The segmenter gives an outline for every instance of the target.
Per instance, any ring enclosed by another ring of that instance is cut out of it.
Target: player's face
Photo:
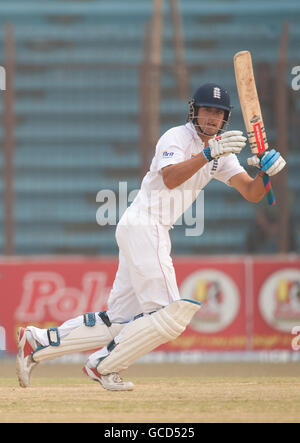
[[[200,107],[198,110],[198,124],[204,133],[209,136],[213,136],[219,132],[223,125],[224,121],[225,111],[221,109],[212,107]]]

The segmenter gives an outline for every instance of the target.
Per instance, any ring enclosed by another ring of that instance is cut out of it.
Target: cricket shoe
[[[20,327],[17,332],[18,349],[18,353],[16,361],[16,371],[18,378],[20,387],[27,388],[30,384],[30,376],[33,369],[38,363],[34,361],[32,357],[32,353],[40,346],[38,342],[33,338],[31,333],[27,328]]]
[[[130,391],[134,389],[134,384],[130,382],[124,382],[118,373],[113,373],[105,375],[101,375],[96,368],[92,367],[89,362],[83,367],[83,372],[93,380],[98,381],[104,389],[115,391]]]

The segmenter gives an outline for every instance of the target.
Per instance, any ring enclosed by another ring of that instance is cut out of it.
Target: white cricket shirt
[[[165,166],[182,162],[191,158],[195,155],[201,153],[205,146],[191,122],[187,124],[172,128],[163,134],[156,145],[156,150],[149,170],[142,181],[141,188],[131,205],[130,208],[139,210],[146,213],[151,216],[153,221],[168,226],[172,226],[181,215],[187,210],[197,197],[202,189],[214,178],[228,185],[231,177],[245,171],[239,162],[235,154],[230,154],[211,161],[205,165],[189,179],[174,189],[167,188],[163,181],[162,170]]]

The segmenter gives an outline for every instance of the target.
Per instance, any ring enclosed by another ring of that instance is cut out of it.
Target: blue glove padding
[[[213,160],[213,157],[211,155],[211,148],[209,147],[205,147],[207,148],[204,148],[202,152],[205,157],[208,161],[209,162]]]
[[[278,152],[274,149],[271,150],[271,151],[264,155],[260,162],[260,167],[263,172],[266,172],[276,161],[280,156],[280,153]]]

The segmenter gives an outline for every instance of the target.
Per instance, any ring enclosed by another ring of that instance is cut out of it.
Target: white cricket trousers
[[[119,266],[108,302],[108,317],[113,322],[127,321],[134,315],[141,313],[146,315],[179,299],[180,297],[173,265],[170,255],[171,245],[168,227],[150,222],[146,215],[130,207],[124,214],[117,227],[116,238],[120,252]],[[100,360],[110,354],[106,346],[90,355],[88,361],[93,367],[97,367]],[[121,332],[114,338],[115,344],[119,342],[128,325],[125,325]]]
[[[168,227],[150,222],[148,216],[137,209],[130,207],[124,213],[116,229],[116,238],[119,248],[119,265],[115,280],[109,297],[107,314],[112,322],[118,322],[127,321],[139,313],[149,313],[180,299],[173,263],[170,256],[171,246]]]

